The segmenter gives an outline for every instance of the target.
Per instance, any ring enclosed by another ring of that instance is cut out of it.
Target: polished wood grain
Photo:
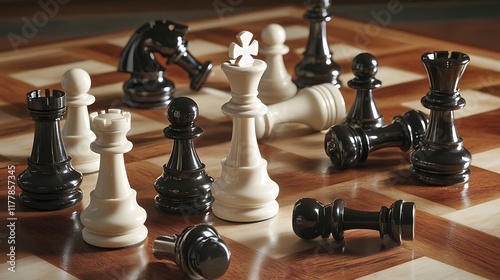
[[[9,234],[4,225],[0,231],[0,250],[3,263],[0,267],[0,279],[36,278],[38,271],[53,273],[55,279],[182,279],[182,273],[172,262],[155,259],[152,253],[152,243],[157,236],[179,233],[188,225],[205,222],[215,226],[232,251],[232,261],[224,279],[342,279],[387,277],[392,278],[498,278],[500,274],[500,239],[498,214],[500,210],[500,172],[485,167],[488,162],[500,167],[498,153],[500,134],[500,55],[494,52],[383,28],[365,44],[356,43],[355,29],[364,27],[363,23],[336,17],[328,25],[329,42],[340,58],[338,62],[344,71],[341,77],[344,86],[342,90],[348,109],[354,100],[354,91],[346,86],[350,72],[350,63],[358,50],[372,52],[379,60],[379,77],[384,85],[373,92],[378,106],[386,122],[410,109],[404,105],[420,99],[428,90],[428,80],[419,58],[422,53],[435,50],[458,50],[471,55],[471,63],[464,75],[460,87],[464,95],[474,89],[482,94],[468,100],[468,106],[479,109],[486,105],[491,107],[488,111],[455,119],[458,131],[473,156],[472,176],[468,184],[446,187],[428,187],[410,177],[408,153],[392,148],[373,152],[367,161],[351,169],[340,172],[333,170],[323,148],[324,133],[311,133],[307,127],[296,125],[281,126],[269,138],[258,141],[262,155],[268,162],[269,175],[280,185],[279,203],[280,211],[276,217],[259,223],[241,224],[222,221],[208,213],[192,216],[167,214],[156,209],[153,200],[156,193],[152,184],[162,171],[162,165],[168,161],[172,141],[163,137],[162,130],[168,123],[163,110],[146,110],[128,109],[119,101],[122,94],[121,85],[128,75],[114,71],[99,72],[99,63],[116,67],[121,47],[117,42],[126,42],[133,30],[102,36],[40,46],[20,51],[0,53],[0,140],[0,194],[1,220],[7,221],[7,166],[14,165],[18,175],[26,166],[26,158],[30,155],[33,132],[33,123],[26,112],[25,93],[37,88],[31,84],[35,79],[43,84],[41,88],[60,88],[57,71],[61,65],[91,60],[88,70],[92,79],[91,94],[96,95],[96,101],[88,110],[95,111],[112,107],[130,110],[132,114],[132,129],[128,136],[135,148],[124,156],[130,185],[138,192],[138,202],[148,213],[146,225],[150,231],[147,240],[138,246],[112,250],[97,248],[87,244],[82,240],[79,215],[89,202],[89,193],[95,186],[97,174],[85,175],[81,188],[85,194],[82,204],[69,209],[50,212],[39,212],[23,207],[17,199],[20,189],[16,187],[16,243],[17,273],[7,271],[7,238]],[[332,238],[304,241],[296,237],[291,230],[291,212],[294,202],[302,197],[312,197],[327,203],[342,197],[350,208],[374,211],[399,199],[416,202],[415,241],[404,241],[400,247],[387,239],[380,239],[377,232],[358,230],[347,231],[345,242],[334,242]],[[220,161],[228,152],[232,128],[231,121],[220,112],[220,106],[230,98],[227,80],[220,70],[220,64],[228,59],[225,50],[197,56],[197,49],[192,49],[199,61],[213,60],[214,73],[199,93],[189,91],[187,74],[178,68],[167,66],[168,77],[175,82],[179,95],[190,96],[199,103],[201,113],[196,124],[206,131],[195,143],[199,155],[210,175],[217,178],[221,171]],[[303,9],[291,7],[218,19],[189,22],[188,40],[201,40],[228,47],[240,30],[248,29],[259,39],[261,30],[267,23],[276,22],[294,30],[307,30],[308,24],[302,19]],[[284,59],[291,74],[294,66],[301,58],[300,48],[305,47],[306,37],[299,36],[286,42],[291,51]],[[24,72],[34,70],[34,77],[25,77]],[[474,162],[475,154],[483,155]]]

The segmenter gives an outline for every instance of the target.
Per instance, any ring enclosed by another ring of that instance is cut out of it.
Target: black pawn
[[[460,95],[458,84],[470,60],[467,54],[456,52],[439,51],[423,54],[421,59],[427,72],[430,84],[430,90],[421,100],[422,105],[430,110],[429,127],[420,144],[411,154],[411,174],[420,181],[433,185],[451,185],[465,183],[469,180],[470,173],[469,166],[471,162],[471,154],[463,145],[462,139],[458,134],[454,121],[454,111],[463,108],[466,102]]]
[[[197,127],[194,123],[198,115],[198,106],[192,99],[185,97],[179,97],[172,100],[167,109],[167,115],[171,125],[165,128],[163,132],[166,137],[174,140],[171,154],[168,163],[163,166],[163,174],[155,181],[154,185],[158,194],[155,198],[155,203],[158,208],[166,211],[182,214],[195,214],[206,211],[210,208],[213,201],[210,189],[214,179],[205,172],[205,166],[200,160],[194,148],[193,139],[199,137],[203,132],[202,128]]]
[[[66,153],[61,134],[59,121],[66,111],[65,98],[65,92],[53,89],[52,95],[49,89],[46,88],[44,97],[41,90],[32,91],[27,94],[27,106],[28,112],[35,123],[35,128],[33,146],[31,156],[27,159],[28,164],[27,169],[20,173],[17,179],[18,184],[22,191],[19,196],[22,204],[33,209],[44,210],[57,210],[70,207],[79,203],[82,198],[82,192],[79,187],[82,181],[82,174],[71,167],[71,159]]]
[[[427,117],[421,111],[411,110],[406,112],[403,116],[395,116],[390,124],[380,128],[369,130],[365,130],[357,126],[341,125],[332,126],[325,135],[325,149],[326,153],[331,159],[334,168],[339,169],[349,168],[357,164],[366,160],[370,152],[383,148],[390,147],[398,147],[403,151],[407,151],[412,147],[416,147],[423,136],[427,128]]]
[[[331,20],[331,14],[328,10],[331,4],[329,0],[308,0],[304,1],[307,11],[303,17],[310,22],[310,27],[308,40],[306,48],[303,54],[303,58],[295,67],[295,71],[297,78],[294,82],[298,88],[303,88],[324,83],[332,83],[338,88],[342,85],[338,79],[341,72],[341,68],[333,59],[333,54],[329,47],[326,30],[326,22]]]
[[[131,77],[125,83],[123,87],[125,94],[123,98],[124,103],[129,107],[146,108],[158,108],[167,106],[174,97],[175,89],[174,83],[165,77],[165,68],[156,61],[155,53],[158,53],[167,59],[167,64],[177,64],[187,72],[191,80],[190,88],[197,91],[202,87],[212,69],[212,64],[210,61],[203,63],[198,62],[188,50],[184,36],[188,31],[188,27],[169,20],[156,20],[143,25],[133,34],[121,53],[118,67],[118,71],[123,72],[130,73]]]
[[[331,233],[335,240],[340,241],[344,240],[344,231],[352,229],[369,229],[379,231],[381,239],[387,234],[394,242],[399,244],[404,240],[413,240],[414,236],[414,226],[415,204],[412,202],[406,202],[402,200],[398,200],[393,203],[390,208],[382,206],[379,212],[368,212],[350,209],[345,207],[345,202],[341,199],[335,199],[332,204],[324,205],[319,201],[309,198],[301,198],[296,202],[293,210],[292,225],[294,233],[299,237],[303,239],[311,239],[321,236],[327,239]]]
[[[356,93],[354,102],[346,118],[345,124],[353,126],[359,126],[364,129],[372,129],[384,126],[383,116],[379,112],[374,100],[372,90],[381,87],[381,81],[375,78],[375,76],[378,71],[378,62],[374,55],[367,53],[361,53],[354,58],[351,65],[353,74],[356,75],[354,79],[348,81],[348,86],[355,89]]]
[[[216,230],[211,226],[203,224],[186,227],[180,235],[166,236],[161,236],[155,239],[153,246],[153,253],[156,258],[174,261],[177,265],[185,274],[188,279],[215,279],[224,275],[228,268],[230,263],[231,252],[226,244],[220,237]]]

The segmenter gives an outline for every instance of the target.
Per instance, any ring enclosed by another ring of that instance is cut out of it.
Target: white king
[[[226,158],[222,160],[222,175],[212,184],[212,193],[215,199],[212,209],[213,214],[222,219],[237,222],[254,222],[268,219],[276,215],[279,209],[276,199],[280,190],[277,184],[271,180],[267,172],[267,161],[261,157],[257,141],[255,127],[255,118],[263,115],[267,112],[267,108],[257,97],[258,93],[257,89],[260,79],[266,68],[266,64],[263,60],[253,59],[252,55],[256,55],[258,50],[258,42],[252,40],[253,34],[247,31],[239,32],[237,37],[242,46],[232,43],[229,49],[229,56],[235,60],[223,63],[222,68],[228,79],[231,90],[231,100],[222,106],[222,112],[233,119],[233,129],[230,149]]]

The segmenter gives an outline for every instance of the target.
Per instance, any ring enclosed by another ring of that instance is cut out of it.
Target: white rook
[[[147,236],[148,231],[144,224],[147,215],[145,210],[136,203],[136,191],[130,187],[125,167],[123,154],[130,151],[133,145],[126,137],[126,133],[130,130],[131,122],[131,117],[130,113],[115,109],[109,109],[108,112],[103,111],[99,113],[95,112],[90,115],[92,129],[95,133],[97,138],[91,145],[91,149],[101,155],[99,173],[95,189],[90,194],[90,203],[86,209],[82,211],[80,218],[83,225],[83,239],[88,243],[98,247],[113,248],[125,247],[137,244],[143,241]]]

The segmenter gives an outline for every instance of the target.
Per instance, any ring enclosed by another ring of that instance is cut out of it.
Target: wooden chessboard
[[[272,137],[258,142],[262,155],[267,161],[270,177],[280,185],[278,216],[266,221],[243,224],[222,221],[210,213],[194,216],[171,215],[155,209],[153,181],[162,173],[162,165],[168,160],[172,142],[163,136],[162,129],[168,125],[164,109],[152,110],[127,109],[121,102],[122,84],[129,75],[115,72],[120,52],[134,30],[126,32],[42,46],[17,52],[0,53],[0,138],[1,226],[0,235],[1,252],[0,279],[179,279],[183,275],[173,262],[157,260],[152,253],[152,243],[157,236],[180,233],[186,226],[204,222],[214,225],[232,250],[231,264],[223,279],[324,279],[365,277],[369,279],[402,278],[464,279],[500,277],[500,126],[500,54],[390,30],[374,25],[334,17],[328,24],[328,35],[335,60],[343,67],[342,92],[349,109],[355,93],[345,85],[353,76],[350,70],[351,59],[358,53],[367,51],[377,56],[380,68],[377,77],[384,85],[373,93],[386,122],[412,108],[424,110],[419,101],[428,89],[428,80],[420,59],[421,53],[437,50],[456,50],[470,54],[471,61],[460,84],[461,94],[467,101],[467,107],[456,112],[456,128],[473,156],[470,181],[464,185],[444,187],[430,187],[417,182],[409,175],[409,154],[393,148],[373,152],[365,163],[341,172],[334,171],[323,149],[324,133],[312,133],[307,127],[285,125],[277,128]],[[148,238],[142,245],[114,250],[101,249],[86,244],[81,237],[82,225],[78,217],[89,202],[89,193],[95,186],[97,174],[85,175],[82,185],[84,200],[79,206],[59,211],[39,212],[23,207],[18,200],[20,189],[16,187],[14,215],[8,217],[9,166],[15,166],[15,176],[23,171],[31,151],[34,124],[26,112],[26,93],[38,88],[60,88],[60,78],[65,71],[75,67],[86,69],[92,77],[92,93],[97,99],[88,111],[116,108],[131,110],[133,122],[128,137],[134,144],[133,150],[124,156],[131,186],[138,191],[138,203],[147,210]],[[221,171],[220,161],[227,155],[231,134],[231,121],[221,113],[220,106],[229,100],[229,85],[219,65],[228,59],[227,48],[240,30],[250,30],[258,39],[264,26],[275,21],[286,28],[290,52],[284,59],[290,73],[300,59],[308,34],[308,23],[301,18],[305,10],[298,8],[282,8],[255,13],[186,23],[191,28],[187,36],[190,50],[199,61],[211,60],[214,64],[213,74],[200,92],[189,91],[187,73],[175,65],[167,67],[168,76],[176,85],[179,94],[196,100],[201,110],[197,124],[206,131],[195,143],[201,160],[206,164],[208,173],[217,179]],[[400,247],[373,231],[355,230],[346,232],[345,244],[335,243],[333,239],[304,241],[295,236],[291,227],[291,213],[294,202],[302,197],[313,197],[327,204],[336,198],[344,198],[348,207],[368,211],[378,211],[382,205],[388,206],[397,199],[416,202],[415,241],[404,241]],[[15,240],[15,273],[8,270],[9,240]],[[11,222],[8,218],[15,218],[15,230],[10,231],[5,225]]]

